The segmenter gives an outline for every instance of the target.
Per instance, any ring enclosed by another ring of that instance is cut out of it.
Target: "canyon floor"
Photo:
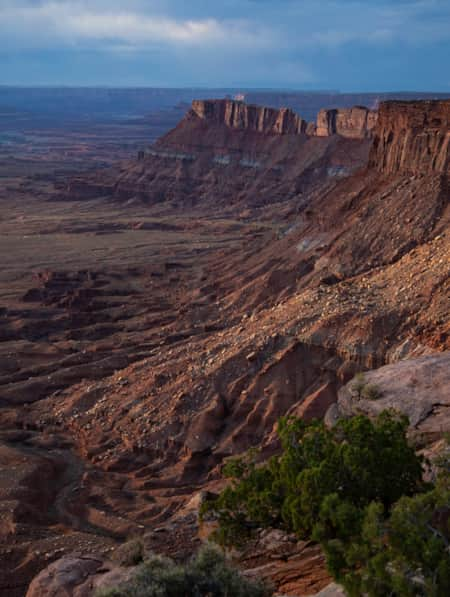
[[[214,258],[240,253],[244,244],[274,236],[277,225],[202,216],[201,210],[191,210],[177,216],[158,213],[165,210],[95,200],[79,202],[61,201],[51,182],[16,176],[5,181],[1,199],[0,242],[2,265],[0,276],[0,445],[0,489],[1,503],[0,592],[22,596],[34,575],[53,560],[72,551],[108,555],[124,539],[160,525],[198,488],[190,481],[159,489],[139,448],[139,431],[114,421],[114,408],[129,412],[133,402],[150,406],[150,398],[142,388],[130,390],[124,369],[134,363],[147,363],[139,379],[143,387],[166,383],[165,378],[197,357],[196,350],[207,351],[209,336],[226,327],[212,292],[205,293],[200,288],[207,285],[209,267]],[[179,554],[198,541],[187,524],[182,535],[167,541],[164,533],[155,539],[158,550]],[[86,394],[103,399],[95,405],[97,424],[81,429],[72,427],[92,404]],[[131,452],[123,461],[114,454],[114,445],[125,440]],[[151,426],[155,403],[138,423]],[[62,412],[65,392],[71,393],[69,412]],[[110,408],[107,403],[109,391],[117,394]],[[149,359],[158,361],[159,374],[148,363]],[[84,434],[93,431],[97,437],[93,444]],[[187,391],[190,383],[188,370],[183,372]],[[104,467],[107,452],[112,461]]]
[[[130,401],[143,401],[142,392],[128,391],[128,382],[120,371],[132,363],[176,352],[195,350],[190,341],[206,342],[209,333],[219,326],[214,299],[198,292],[213,254],[240,250],[243,241],[274,234],[269,226],[221,219],[205,219],[195,212],[168,218],[147,210],[97,201],[79,202],[56,201],[45,183],[31,194],[24,190],[15,195],[12,187],[1,201],[0,246],[2,257],[0,280],[1,447],[1,531],[5,541],[0,549],[0,590],[22,595],[34,573],[57,556],[74,550],[101,553],[110,549],[118,540],[140,532],[146,522],[164,520],[174,507],[168,499],[167,507],[159,504],[138,472],[139,455],[136,451],[130,474],[125,461],[105,471],[101,461],[88,466],[68,434],[66,413],[50,415],[44,402],[49,404],[74,386],[98,397],[105,379],[112,384],[111,391],[127,394],[121,409],[130,410]],[[116,426],[106,403],[97,413],[106,418],[95,431],[106,436],[109,425]],[[90,405],[75,398],[72,414],[81,413]],[[110,430],[111,449],[125,430]],[[143,385],[155,376],[151,368],[140,377]],[[89,457],[95,459],[95,445],[82,448],[93,451]],[[76,430],[77,438],[81,440],[86,430]],[[162,500],[174,491],[161,490]],[[182,492],[192,492],[190,484]]]

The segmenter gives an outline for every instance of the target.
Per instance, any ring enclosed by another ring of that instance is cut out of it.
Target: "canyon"
[[[208,533],[198,520],[198,507],[206,493],[222,489],[221,465],[229,457],[259,445],[262,458],[277,450],[276,427],[280,415],[333,419],[360,407],[369,412],[379,406],[366,402],[356,405],[349,386],[355,374],[362,372],[386,391],[380,405],[395,406],[411,415],[413,429],[433,449],[448,429],[448,356],[450,349],[450,269],[450,100],[387,101],[376,111],[361,107],[325,108],[313,123],[292,108],[266,107],[228,100],[195,100],[177,125],[146,148],[115,163],[53,178],[10,178],[1,190],[0,238],[3,266],[0,276],[0,535],[0,590],[21,597],[37,574],[28,596],[51,594],[53,579],[65,586],[68,557],[80,575],[75,583],[86,596],[104,572],[124,573],[111,563],[121,541],[141,535],[147,549],[181,559],[194,551]],[[272,580],[283,595],[312,595],[331,583],[318,546],[262,533],[240,558],[248,572]],[[402,387],[413,387],[415,410],[402,394]]]

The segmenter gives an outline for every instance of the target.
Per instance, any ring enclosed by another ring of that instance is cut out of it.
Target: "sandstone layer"
[[[307,122],[288,108],[275,109],[261,106],[249,105],[243,102],[228,100],[195,100],[192,104],[192,111],[188,114],[188,118],[197,117],[213,124],[224,125],[233,129],[255,131],[264,134],[272,134],[283,135],[287,134],[298,135],[306,132]]]
[[[306,134],[310,136],[326,137],[334,135],[338,135],[346,138],[359,139],[370,138],[377,121],[378,112],[358,105],[352,108],[330,109],[320,110],[315,123],[305,121],[293,111],[287,108],[271,108],[253,105],[231,100],[195,100],[192,104],[192,108],[187,117],[192,118],[199,118],[213,125],[224,125],[232,129],[256,131],[263,134],[290,135]]]
[[[357,107],[346,109],[321,110],[317,117],[317,122],[315,134],[320,137],[324,137],[334,135],[339,135],[343,137],[358,139],[362,139],[371,137],[378,118],[378,112],[364,107]]]
[[[394,174],[400,172],[407,172],[419,174],[450,174],[450,101],[428,101],[426,102],[388,102],[381,104],[379,112],[378,125],[375,132],[374,141],[370,156],[370,165],[387,174]]]

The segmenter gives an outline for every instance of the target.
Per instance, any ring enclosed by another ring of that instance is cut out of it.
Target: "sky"
[[[344,91],[450,91],[450,0],[67,0],[0,0],[0,85],[50,85],[279,88],[298,89],[332,89]]]

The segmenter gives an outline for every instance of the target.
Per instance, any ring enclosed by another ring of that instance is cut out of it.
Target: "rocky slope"
[[[175,238],[167,231],[159,241],[167,257],[139,252],[141,244],[133,240],[129,267],[124,253],[97,271],[46,274],[23,301],[2,312],[7,367],[0,385],[2,439],[15,444],[3,453],[6,471],[12,462],[23,468],[23,476],[16,475],[15,504],[8,503],[8,475],[4,477],[5,524],[1,531],[11,544],[9,553],[0,552],[3,588],[15,587],[18,566],[29,577],[58,556],[58,549],[72,550],[77,543],[83,552],[107,556],[112,544],[130,534],[142,534],[149,548],[183,558],[205,537],[196,515],[203,491],[221,488],[220,467],[225,457],[259,444],[267,455],[275,449],[275,428],[279,416],[291,412],[307,418],[322,417],[341,400],[340,390],[357,373],[414,357],[421,358],[450,350],[450,227],[449,182],[445,167],[430,171],[430,162],[441,164],[442,144],[429,141],[428,150],[417,152],[418,139],[431,135],[429,122],[435,122],[434,103],[415,104],[415,119],[405,114],[401,124],[386,114],[402,113],[403,104],[381,106],[369,166],[343,178],[322,179],[330,164],[346,159],[353,169],[368,152],[369,140],[273,133],[274,114],[266,121],[270,134],[227,125],[191,114],[151,150],[167,154],[150,155],[126,168],[110,189],[119,196],[136,193],[137,179],[144,193],[163,193],[161,209],[173,209],[166,195],[178,198],[185,220],[189,234],[175,259],[168,256]],[[286,559],[276,560],[259,548],[257,560],[248,555],[248,567],[268,573],[287,595],[310,594],[330,583],[316,548],[286,541]],[[42,517],[24,519],[21,513],[33,503],[33,480],[43,469],[54,491],[43,497]],[[267,163],[242,186],[241,148],[267,151]],[[265,219],[243,223],[240,218],[243,205],[258,205]],[[426,368],[417,383],[416,403],[426,404]],[[287,166],[275,181],[267,173],[267,164],[278,159]],[[284,211],[269,201],[292,186],[292,194],[283,199]],[[204,199],[197,211],[188,208],[195,191]],[[227,229],[231,235],[225,243],[213,245],[213,239]],[[224,205],[234,205],[231,218],[223,224]],[[444,139],[450,127],[441,120],[437,136]],[[32,471],[23,466],[24,454],[33,453]],[[21,347],[23,358],[12,361],[12,345]],[[234,157],[225,165],[214,162],[218,155]],[[239,187],[246,201],[231,203]],[[399,161],[386,159],[391,152],[405,156]],[[432,358],[420,362],[420,367],[436,366]],[[89,212],[102,203],[82,203]],[[38,351],[45,354],[45,363],[36,364]],[[56,521],[64,528],[63,538],[57,534]],[[134,207],[120,203],[121,214]],[[443,398],[431,408],[446,408]],[[196,160],[187,159],[196,146]],[[347,154],[354,147],[356,158]]]

